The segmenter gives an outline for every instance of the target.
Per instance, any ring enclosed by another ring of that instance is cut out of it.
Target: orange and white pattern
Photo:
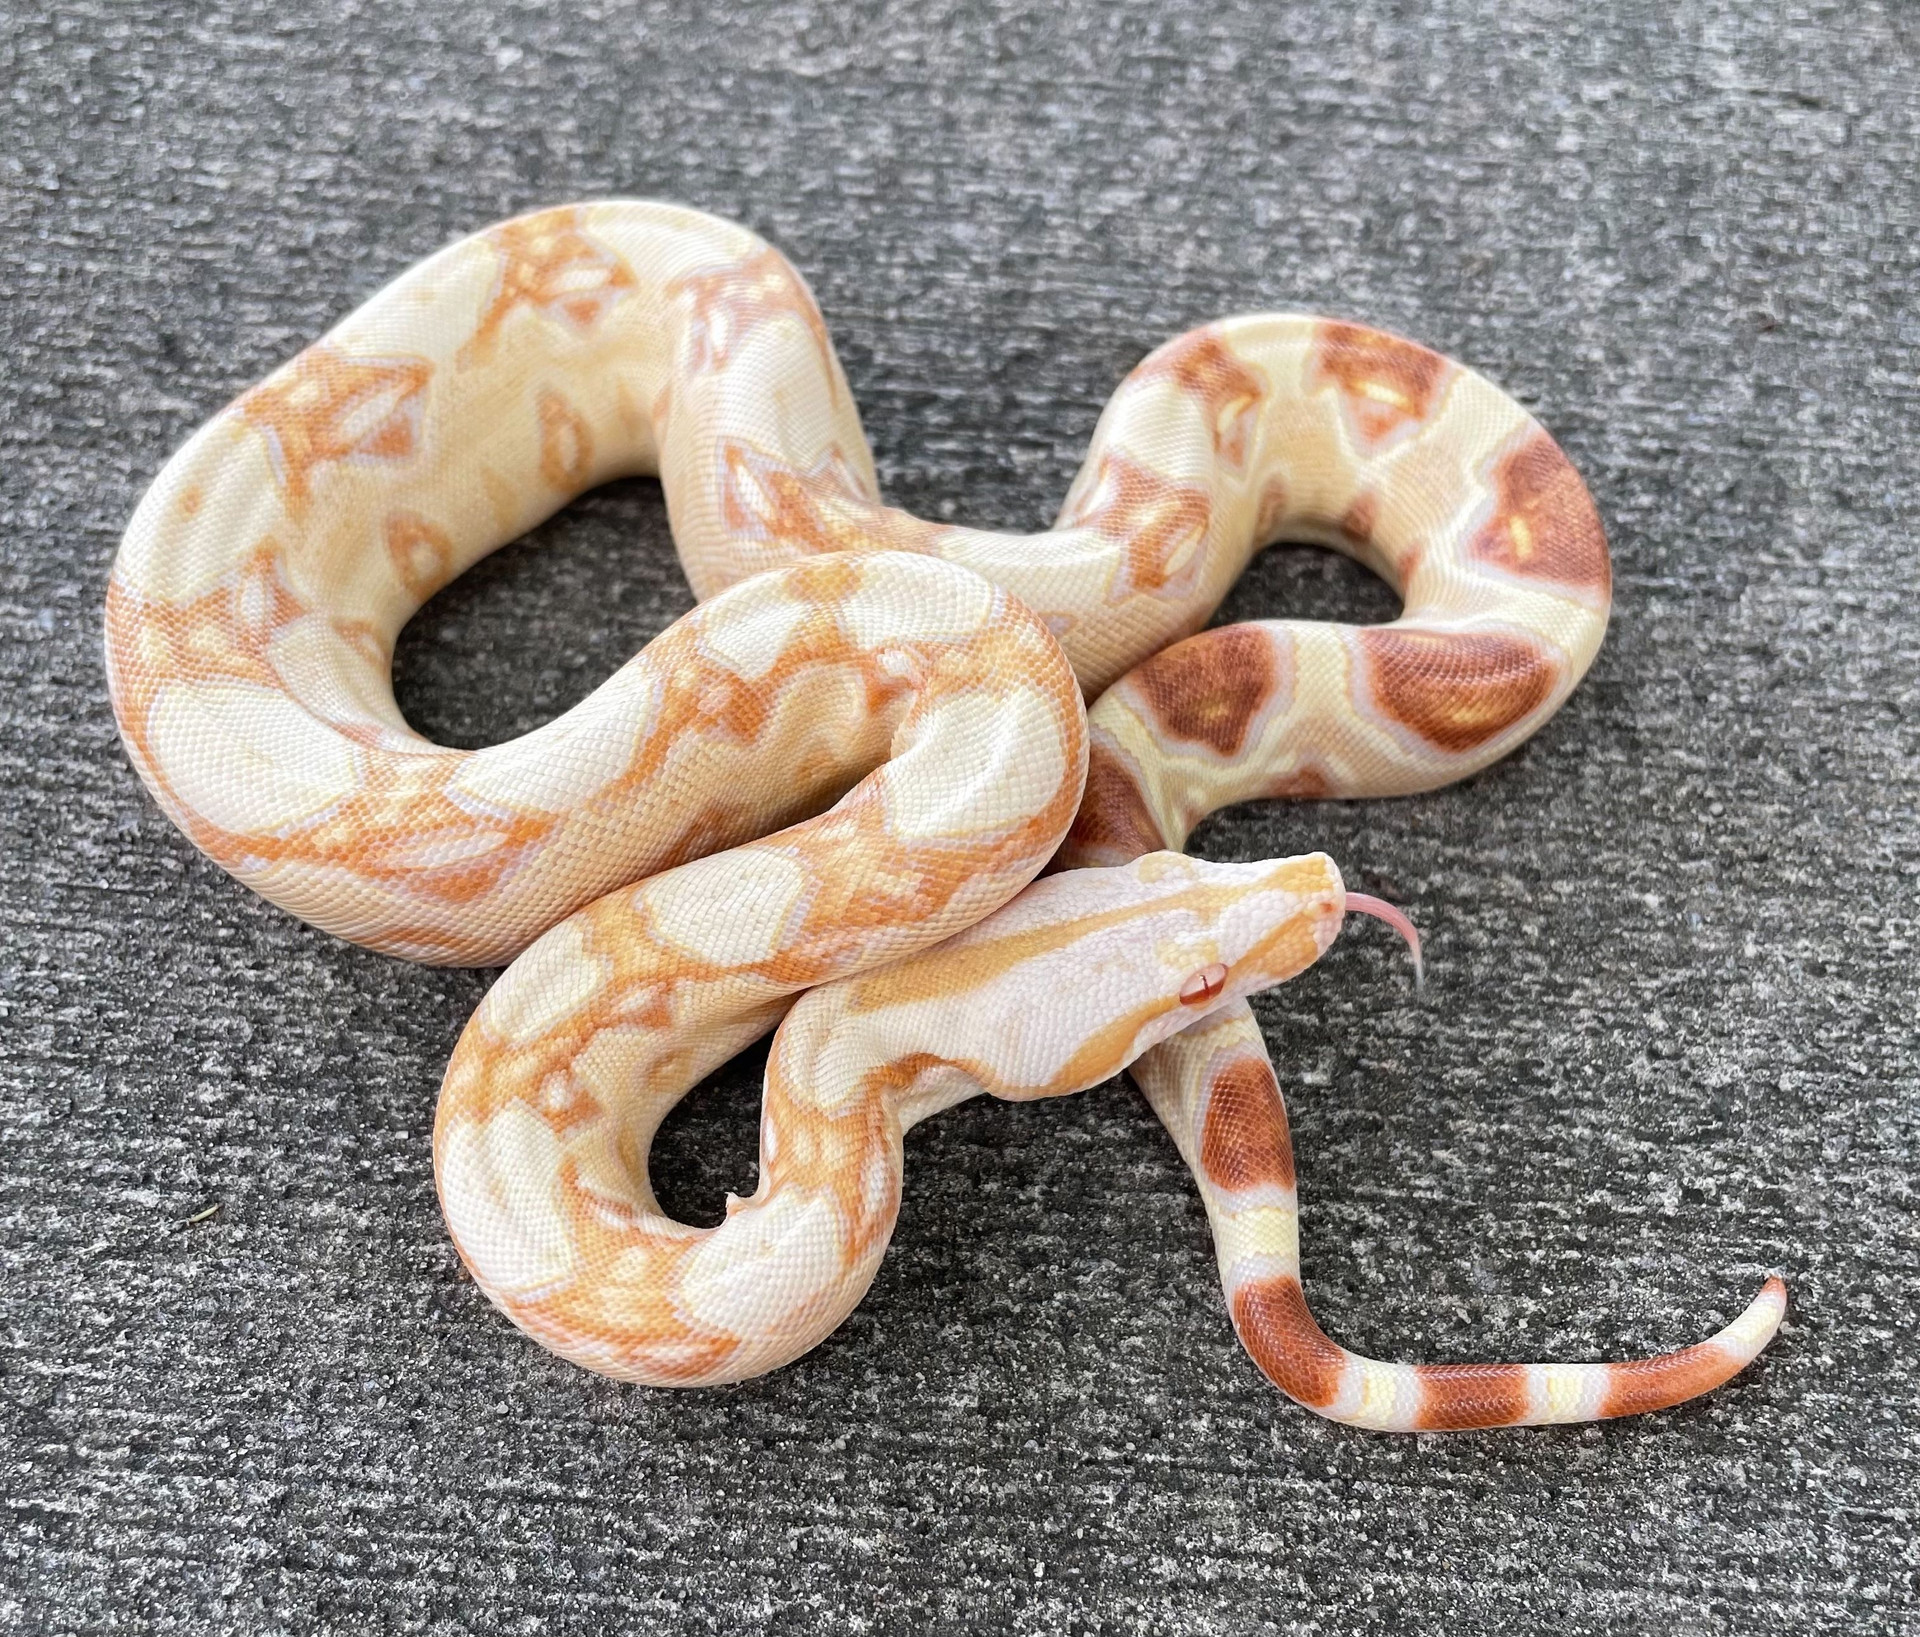
[[[1489,763],[1535,732],[1578,682],[1602,639],[1611,597],[1606,543],[1585,486],[1545,431],[1503,392],[1440,355],[1369,329],[1290,314],[1229,318],[1159,348],[1116,391],[1053,529],[1024,537],[927,522],[883,504],[856,409],[814,298],[780,253],[739,226],[671,205],[612,200],[541,212],[474,235],[421,262],[197,433],[162,470],[128,527],[108,591],[106,657],[122,737],[149,789],[195,844],[260,893],[324,929],[415,960],[513,965],[476,1014],[449,1069],[436,1130],[436,1166],[452,1231],[483,1285],[530,1334],[597,1370],[667,1384],[737,1379],[811,1347],[859,1299],[892,1227],[904,1128],[964,1095],[1049,1096],[1097,1082],[1131,1060],[1207,1194],[1237,1325],[1261,1366],[1303,1403],[1371,1426],[1461,1425],[1622,1413],[1693,1392],[1778,1323],[1775,1285],[1706,1362],[1639,1367],[1638,1389],[1575,1374],[1481,1377],[1472,1400],[1340,1353],[1295,1309],[1271,1159],[1287,1142],[1277,1091],[1241,1146],[1207,1149],[1210,1113],[1266,1059],[1242,996],[1317,959],[1351,902],[1325,859],[1227,868],[1177,857],[1191,825],[1223,803],[1271,795],[1385,795],[1435,788]],[[686,572],[702,602],[574,710],[508,745],[452,751],[413,734],[393,702],[389,662],[399,628],[439,587],[597,482],[657,473]],[[770,1063],[759,1191],[708,1233],[663,1218],[645,1180],[658,1120],[699,1076],[779,1020],[801,992]],[[1401,591],[1403,616],[1373,629],[1277,620],[1198,633],[1250,556],[1275,538],[1323,540],[1373,566]],[[1054,855],[1075,870],[1026,886]]]
[[[1294,1400],[1328,1418],[1380,1431],[1438,1431],[1592,1421],[1669,1407],[1724,1384],[1770,1341],[1785,1313],[1784,1283],[1771,1277],[1743,1313],[1708,1341],[1658,1357],[1619,1362],[1551,1364],[1387,1364],[1351,1353],[1325,1335],[1309,1310],[1300,1279],[1298,1206],[1292,1149],[1284,1103],[1257,1025],[1244,1004],[1223,1006],[1202,1023],[1146,1053],[1130,1070],[1198,1180],[1215,1240],[1219,1268],[1236,1331],[1258,1367]]]
[[[1067,1094],[1107,1080],[1143,1050],[1225,1003],[1303,971],[1335,938],[1345,903],[1339,873],[1324,856],[1263,865],[1207,865],[1167,852],[1124,867],[1053,875],[970,929],[912,957],[820,984],[829,962],[807,957],[786,968],[714,950],[698,972],[652,930],[677,902],[708,902],[732,854],[672,870],[560,924],[508,970],[477,1011],[454,1053],[436,1119],[436,1162],[448,1223],[473,1275],[516,1324],[555,1351],[606,1374],[657,1385],[709,1385],[759,1373],[795,1358],[833,1331],[870,1284],[900,1209],[903,1132],[918,1120],[982,1091],[1016,1100]],[[662,1215],[646,1182],[645,1152],[661,1117],[695,1081],[767,1028],[800,988],[809,988],[776,1034],[765,1077],[758,1189],[714,1229],[693,1229]],[[788,852],[778,837],[741,851],[762,868]]]

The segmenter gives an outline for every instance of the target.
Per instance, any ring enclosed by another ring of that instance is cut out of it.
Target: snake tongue
[[[1424,988],[1424,970],[1421,935],[1411,919],[1397,907],[1373,896],[1349,891],[1345,897],[1346,909],[1382,921],[1400,935],[1407,944],[1413,960],[1416,989]]]

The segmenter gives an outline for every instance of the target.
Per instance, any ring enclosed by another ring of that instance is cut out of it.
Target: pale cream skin
[[[563,1096],[499,1098],[501,1083],[526,1081],[496,1023],[503,1012],[549,1014],[555,969],[532,952],[503,977],[455,1052],[435,1131],[442,1199],[463,1257],[493,1301],[546,1345],[596,1370],[656,1385],[707,1385],[753,1375],[789,1361],[827,1336],[869,1287],[899,1210],[904,1133],[921,1119],[982,1092],[1014,1101],[1071,1094],[1111,1078],[1142,1052],[1226,1004],[1297,975],[1334,941],[1345,910],[1340,873],[1324,855],[1260,865],[1214,865],[1163,852],[1118,869],[1079,871],[1042,880],[987,920],[918,956],[809,990],[782,1022],[769,1059],[762,1119],[760,1187],[716,1229],[692,1230],[660,1214],[645,1179],[645,1134],[705,1067],[709,1052],[679,1068],[568,1085]],[[720,998],[696,1004],[705,1027],[723,1031],[731,1010],[757,1033],[761,1015]],[[572,1060],[592,1058],[599,1040],[586,1035]],[[630,1039],[635,1025],[625,1019],[602,1026]]]
[[[856,690],[827,706],[833,727],[808,735],[819,700],[787,688],[749,756],[701,704],[707,688],[740,691],[781,648],[780,595],[727,603],[718,594],[770,569],[902,550],[984,578],[1052,632],[1089,699],[1204,622],[1253,552],[1277,536],[1323,538],[1392,576],[1407,600],[1401,618],[1380,628],[1269,621],[1255,722],[1155,714],[1160,695],[1115,689],[1096,771],[1109,781],[1170,757],[1197,791],[1221,764],[1261,789],[1396,793],[1442,785],[1506,753],[1552,715],[1598,649],[1609,605],[1606,546],[1586,491],[1550,437],[1516,402],[1470,370],[1381,332],[1287,313],[1236,317],[1177,338],[1140,363],[1114,395],[1053,530],[1019,536],[922,521],[881,503],[856,409],[811,293],[779,254],[738,225],[666,204],[609,200],[536,213],[459,241],[415,266],[197,432],[159,474],[129,523],[109,582],[106,661],[128,752],[159,803],[209,856],[276,903],[335,933],[411,959],[492,965],[611,887],[780,827],[867,767],[824,766],[844,739],[871,744],[885,715]],[[396,632],[433,591],[588,487],[633,472],[659,475],[688,579],[715,607],[665,636],[573,709],[521,739],[473,752],[435,746],[410,730],[393,701],[389,663]],[[903,641],[929,592],[881,568],[845,591],[841,634],[855,668],[878,662],[858,613],[875,606]],[[689,662],[715,673],[675,695],[671,678]]]
[[[806,1126],[816,1180],[841,1203],[836,1255],[774,1256],[770,1206],[713,1240],[659,1217],[643,1175],[646,1143],[679,1091],[778,1019],[796,994],[915,956],[1007,905],[1067,840],[1064,864],[1115,865],[1170,846],[1222,802],[1277,795],[1381,796],[1434,788],[1488,765],[1541,727],[1580,679],[1603,637],[1611,599],[1606,545],[1591,499],[1552,439],[1513,399],[1465,367],[1377,330],[1290,313],[1236,316],[1176,338],[1142,361],[1113,396],[1053,529],[1019,536],[925,521],[884,505],[845,376],[806,284],[778,252],[738,225],[668,204],[614,199],[534,213],[459,241],[412,268],[198,432],[161,471],[127,528],[107,596],[107,670],[128,754],[161,805],[198,846],[259,893],[326,930],[413,960],[516,965],[475,1016],[448,1075],[435,1147],[448,1217],[485,1282],[527,1330],[591,1366],[647,1380],[723,1380],[787,1357],[856,1297],[891,1219],[832,1120]],[[394,636],[438,587],[593,484],[634,472],[659,475],[686,573],[703,603],[578,706],[524,738],[475,752],[434,746],[407,727],[390,690]],[[1320,539],[1377,569],[1405,598],[1401,618],[1377,628],[1274,620],[1194,636],[1253,552],[1274,539]],[[1322,1412],[1328,1362],[1265,1265],[1228,1287],[1241,1333],[1270,1376]],[[1222,1098],[1183,1033],[1140,1060],[1156,1108],[1200,1118]],[[1203,1017],[1265,1063],[1233,979]],[[1506,1377],[1470,1405],[1477,1425],[1516,1417]],[[1245,1140],[1264,1155],[1285,1140],[1276,1092]],[[992,1032],[995,989],[966,1027]],[[886,1117],[911,1123],[924,1086]]]
[[[718,1385],[786,1364],[831,1334],[871,1285],[900,1209],[905,1133],[920,1121],[979,1094],[1024,1101],[1085,1091],[1131,1066],[1200,1183],[1235,1321],[1254,1356],[1283,1389],[1324,1416],[1379,1430],[1434,1430],[1588,1420],[1668,1405],[1720,1384],[1750,1361],[1778,1328],[1785,1292],[1772,1280],[1743,1316],[1700,1347],[1633,1363],[1436,1366],[1379,1363],[1339,1349],[1316,1329],[1299,1296],[1298,1221],[1289,1150],[1259,1123],[1261,1096],[1277,1097],[1263,1051],[1249,1052],[1236,1024],[1247,996],[1299,975],[1332,945],[1350,908],[1376,913],[1375,901],[1349,894],[1325,855],[1261,864],[1217,864],[1159,851],[1124,866],[1078,870],[1041,880],[992,916],[921,955],[808,990],[779,1025],[765,1074],[759,1186],[716,1229],[692,1229],[663,1215],[646,1180],[646,1148],[661,1116],[705,1070],[765,1024],[733,976],[690,1005],[708,1046],[692,1060],[656,1055],[652,1072],[583,1077],[564,1066],[528,1071],[503,1032],[502,1017],[553,1016],[557,967],[537,955],[512,967],[468,1029],[451,1066],[436,1129],[437,1169],[449,1224],[474,1277],[508,1316],[547,1346],[599,1372],[658,1386]],[[619,1007],[576,1042],[572,1062],[591,1061],[609,1033],[632,1049],[635,1025]],[[542,1098],[501,1094],[537,1080]]]

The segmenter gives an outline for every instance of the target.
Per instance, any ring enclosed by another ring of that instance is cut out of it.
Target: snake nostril
[[[1222,963],[1213,963],[1189,975],[1181,986],[1179,997],[1182,1004],[1190,1006],[1202,1004],[1218,996],[1223,990],[1228,974],[1228,968]]]

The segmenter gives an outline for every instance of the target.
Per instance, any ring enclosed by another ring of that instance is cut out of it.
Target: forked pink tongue
[[[1403,911],[1379,898],[1364,894],[1348,892],[1345,897],[1346,909],[1375,918],[1385,923],[1400,935],[1409,947],[1413,959],[1417,989],[1424,987],[1424,974],[1421,939],[1418,930]]]

